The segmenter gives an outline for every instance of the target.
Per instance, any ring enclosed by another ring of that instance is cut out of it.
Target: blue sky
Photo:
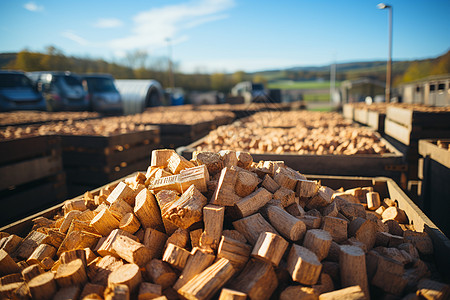
[[[86,0],[68,1],[46,0],[0,0],[0,52],[17,52],[24,49],[43,52],[46,46],[52,45],[63,51],[66,55],[85,56],[120,61],[128,51],[144,50],[152,57],[166,56],[168,52],[167,37],[171,40],[173,59],[178,62],[182,71],[231,72],[238,70],[251,71],[299,66],[326,65],[334,61],[339,62],[377,60],[385,60],[388,52],[388,11],[376,9],[380,1],[364,0],[310,0],[262,1],[246,0],[148,0],[126,1]],[[393,60],[435,57],[444,53],[450,49],[450,0],[395,0],[388,2],[394,9]]]

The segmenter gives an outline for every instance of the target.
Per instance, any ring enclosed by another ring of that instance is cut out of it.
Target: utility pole
[[[386,86],[385,93],[386,103],[389,103],[391,98],[391,91],[392,69],[392,42],[393,36],[392,32],[393,14],[393,9],[392,5],[384,4],[385,3],[381,3],[376,6],[380,9],[388,9],[389,11],[389,49],[387,66],[386,77]]]

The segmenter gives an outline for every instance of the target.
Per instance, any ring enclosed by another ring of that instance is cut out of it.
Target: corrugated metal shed
[[[163,90],[161,85],[158,81],[154,80],[138,80],[128,79],[124,80],[115,80],[115,83],[121,95],[124,107],[124,114],[130,114],[139,113],[145,110],[146,107],[159,106],[164,104]]]

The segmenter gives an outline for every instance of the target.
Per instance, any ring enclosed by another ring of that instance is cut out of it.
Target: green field
[[[304,94],[303,97],[304,101],[309,102],[326,102],[330,101],[330,97],[328,92],[327,94]]]
[[[271,89],[280,89],[284,90],[289,89],[329,89],[330,85],[330,81],[302,81],[282,80],[278,80],[280,81],[275,81],[268,83],[268,88]],[[336,82],[336,87],[339,87],[339,82]]]

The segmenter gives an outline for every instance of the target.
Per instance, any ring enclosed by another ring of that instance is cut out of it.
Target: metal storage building
[[[163,105],[165,104],[163,90],[161,85],[158,81],[154,80],[138,80],[128,79],[126,80],[115,80],[115,83],[121,95],[124,107],[124,114],[130,114],[139,113],[145,110],[145,108]]]

